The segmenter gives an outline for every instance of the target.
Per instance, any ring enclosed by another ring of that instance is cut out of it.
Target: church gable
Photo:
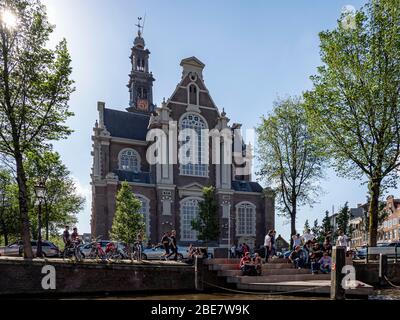
[[[191,57],[182,60],[180,65],[183,67],[182,78],[176,89],[169,100],[170,103],[176,103],[183,104],[192,105],[200,107],[212,108],[218,110],[209,93],[204,83],[203,76],[202,72],[205,65],[201,61],[195,57]]]

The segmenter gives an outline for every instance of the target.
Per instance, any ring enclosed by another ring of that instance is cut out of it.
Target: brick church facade
[[[175,121],[178,132],[184,128],[201,129],[227,129],[232,130],[240,128],[240,124],[228,125],[229,121],[224,111],[220,111],[214,103],[204,83],[203,76],[204,64],[194,57],[181,60],[182,78],[172,95],[157,108],[153,102],[153,76],[149,69],[149,52],[146,48],[140,31],[135,39],[130,58],[132,65],[128,86],[130,95],[129,107],[124,110],[108,109],[103,102],[98,102],[98,119],[93,130],[93,165],[91,177],[92,191],[92,206],[91,229],[92,235],[107,238],[112,225],[116,204],[115,197],[121,182],[126,181],[131,185],[133,191],[142,203],[141,211],[146,223],[146,237],[152,242],[159,242],[163,232],[176,229],[179,244],[197,243],[197,236],[190,223],[198,211],[198,203],[201,199],[203,186],[213,185],[216,189],[216,195],[219,207],[220,237],[217,244],[222,248],[239,241],[251,244],[262,244],[266,229],[274,229],[274,196],[269,190],[265,190],[256,182],[251,182],[251,174],[237,176],[235,169],[241,166],[234,161],[230,164],[212,164],[213,151],[210,146],[208,154],[210,163],[188,164],[177,163],[157,164],[148,163],[146,153],[154,141],[148,138],[149,129],[161,129],[168,135],[170,124]],[[251,164],[250,148],[241,140],[244,161]],[[196,148],[198,153],[204,152],[200,141]]]

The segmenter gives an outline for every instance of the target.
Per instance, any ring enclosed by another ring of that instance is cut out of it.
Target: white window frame
[[[118,155],[118,166],[119,170],[127,171],[130,172],[139,173],[141,170],[141,158],[139,154],[135,149],[131,148],[125,148],[121,150]],[[135,157],[136,157],[137,163],[137,167],[132,170],[127,169],[122,167],[121,159],[124,152],[126,152],[128,151],[132,152]]]
[[[194,242],[198,240],[197,236],[197,232],[190,227],[191,231],[187,231],[193,235],[194,236],[188,237],[186,235],[186,230],[185,225],[187,222],[185,218],[184,209],[185,205],[189,202],[196,201],[197,203],[197,211],[190,222],[189,223],[195,218],[197,217],[199,208],[198,203],[203,200],[202,199],[198,197],[187,197],[180,201],[180,239],[181,241]]]
[[[145,227],[146,235],[147,240],[149,240],[151,235],[150,222],[150,200],[145,196],[141,194],[135,194],[136,197],[140,200],[142,204],[141,211],[140,211],[144,216]],[[143,212],[143,204],[145,204],[145,209]]]
[[[256,236],[256,218],[257,216],[256,207],[257,206],[252,203],[247,201],[244,201],[237,204],[236,205],[236,236]],[[243,222],[241,221],[240,216],[241,213],[239,212],[245,205],[247,209],[251,209],[253,217],[252,216],[252,221],[250,221],[251,225],[249,226],[243,225],[243,223],[250,223],[247,221],[249,217],[244,217],[245,221]],[[250,232],[247,232],[247,230],[250,226]]]
[[[179,130],[188,129],[201,130],[205,129],[206,131],[208,128],[208,124],[205,118],[199,114],[191,112],[187,112],[182,115],[179,120]],[[207,163],[189,164],[179,164],[180,171],[180,175],[184,176],[188,176],[208,178],[209,176],[209,163],[207,158]],[[199,161],[208,155],[208,147],[209,149],[208,140],[204,138],[206,137],[200,136],[200,141],[198,141],[202,144],[200,147],[197,143],[196,153],[197,151],[197,160]],[[189,116],[197,117],[201,120],[204,125],[204,128],[195,127],[187,126],[183,127],[182,122]],[[183,145],[182,141],[180,144]]]

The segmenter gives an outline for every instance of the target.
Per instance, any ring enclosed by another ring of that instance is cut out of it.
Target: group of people
[[[261,276],[262,270],[262,260],[259,254],[257,253],[254,254],[254,258],[251,258],[250,252],[248,250],[241,259],[239,265],[240,270],[242,271],[242,275],[253,276]]]
[[[64,245],[64,249],[74,244],[76,245],[81,243],[81,239],[79,237],[78,230],[75,226],[73,229],[73,231],[71,234],[69,231],[69,226],[65,226],[65,228],[63,232],[62,237]]]
[[[313,234],[310,233],[310,230],[306,230],[303,236],[296,234],[292,236],[294,250],[289,254],[289,259],[297,269],[307,268],[311,269],[312,275],[321,272],[326,274],[331,272],[332,265],[332,261],[331,257],[332,253],[331,235],[329,233],[325,238],[323,243],[318,243]],[[339,235],[336,241],[336,246],[339,246],[347,248],[348,244],[348,237],[341,231],[339,231]]]
[[[162,256],[165,260],[168,260],[173,254],[173,260],[177,260],[178,256],[178,250],[176,236],[176,232],[177,231],[173,230],[172,231],[164,233],[161,240],[161,243],[164,248],[165,252]]]
[[[230,249],[230,258],[241,258],[245,256],[246,254],[246,253],[250,252],[250,248],[248,244],[244,243],[242,243],[238,245],[234,244],[232,246]]]

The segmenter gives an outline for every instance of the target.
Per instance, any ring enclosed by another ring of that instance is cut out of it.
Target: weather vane
[[[143,33],[144,27],[144,26],[146,15],[145,15],[143,20],[143,24],[141,24],[142,18],[143,17],[138,17],[138,22],[135,26],[139,27],[138,28],[138,35],[140,38]]]

